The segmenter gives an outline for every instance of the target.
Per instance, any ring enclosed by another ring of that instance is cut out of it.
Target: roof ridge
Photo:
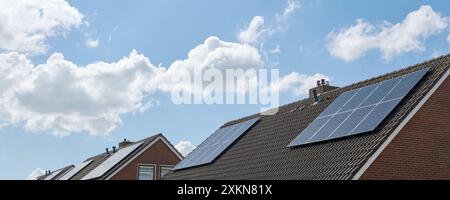
[[[345,90],[343,91],[348,90],[355,86],[363,85],[366,81],[367,83],[368,84],[372,84],[371,81],[375,81],[379,79],[401,73],[403,73],[409,70],[420,70],[414,68],[425,68],[427,64],[441,60],[441,59],[450,58],[450,53],[447,53],[437,57],[412,65],[405,67],[392,71],[376,76],[372,77],[347,85],[328,91],[322,94],[322,95],[326,95],[331,94],[335,92]],[[231,125],[245,119],[250,118],[256,115],[262,116],[259,114],[261,113],[254,113],[256,114],[248,115],[243,117],[228,121],[221,126],[222,127]],[[308,102],[307,101],[311,99],[312,98],[307,97],[299,100],[288,103],[278,106],[279,110],[283,108],[288,107],[294,104],[299,104],[304,102],[302,101]],[[404,75],[405,74],[401,74],[400,76]],[[419,66],[424,66],[422,67]]]
[[[157,133],[159,134],[155,134],[143,139],[133,142],[131,143],[134,144],[141,142],[148,142],[146,141],[147,139],[150,143],[152,141],[159,136],[163,135],[161,134],[163,133]],[[104,152],[93,156],[91,156],[85,159],[83,162],[87,162],[86,161],[94,159],[100,156],[104,156],[106,153]],[[112,153],[108,154],[110,155],[114,154]],[[116,149],[119,150],[119,148]],[[127,146],[129,146],[128,144]]]

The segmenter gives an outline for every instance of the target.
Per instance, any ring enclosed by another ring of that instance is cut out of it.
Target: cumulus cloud
[[[286,6],[283,10],[283,12],[275,14],[275,21],[276,23],[269,25],[265,23],[264,17],[260,16],[254,16],[250,22],[249,25],[239,31],[237,38],[239,42],[252,45],[256,45],[261,44],[261,48],[263,45],[265,40],[267,40],[276,33],[281,32],[285,32],[289,26],[286,22],[294,12],[296,10],[300,7],[300,2],[297,0],[287,0]]]
[[[288,92],[296,96],[306,95],[309,93],[309,89],[315,87],[317,83],[317,80],[323,79],[330,80],[330,77],[327,76],[322,74],[316,74],[312,75],[300,74],[297,72],[293,72],[289,74],[280,78],[278,81],[273,83],[272,87],[279,92]]]
[[[277,45],[276,47],[270,50],[270,53],[274,54],[281,53],[281,50],[280,45]]]
[[[85,45],[89,48],[96,48],[98,47],[100,43],[98,39],[88,39],[85,41]]]
[[[447,19],[442,17],[440,13],[434,11],[431,6],[425,5],[408,14],[402,22],[395,24],[389,22],[385,22],[378,26],[372,24],[361,19],[354,25],[340,30],[331,32],[328,36],[328,42],[327,46],[329,51],[332,56],[348,62],[356,59],[364,55],[368,51],[374,49],[378,49],[386,60],[401,54],[411,52],[421,52],[425,50],[425,40],[432,35],[438,34],[447,27],[448,23]]]
[[[26,129],[32,131],[48,131],[56,135],[63,136],[73,132],[86,131],[94,135],[106,135],[116,128],[121,122],[120,115],[126,113],[144,111],[150,101],[147,96],[155,91],[156,86],[153,81],[157,75],[162,70],[156,67],[144,56],[132,51],[129,56],[114,63],[97,62],[86,66],[79,66],[65,59],[62,54],[56,53],[51,56],[46,63],[35,66],[22,54],[14,52],[0,55],[0,80],[4,82],[0,91],[0,122],[6,122],[10,124],[24,123]]]
[[[275,15],[275,19],[280,22],[285,20],[289,18],[295,10],[299,8],[300,6],[300,2],[297,0],[288,0],[285,8],[281,14],[277,14]]]
[[[80,66],[64,58],[63,54],[53,53],[44,64],[35,65],[23,54],[16,52],[0,53],[0,124],[9,124],[22,125],[27,130],[31,131],[48,132],[58,136],[65,136],[72,133],[86,132],[92,135],[107,135],[122,124],[121,115],[128,113],[142,112],[154,105],[156,101],[153,96],[156,91],[160,91],[168,93],[177,88],[190,88],[194,82],[180,82],[175,78],[188,73],[193,77],[207,69],[214,69],[224,74],[224,70],[231,69],[264,69],[265,65],[257,49],[247,44],[235,43],[223,41],[216,37],[208,37],[203,43],[195,47],[188,53],[187,58],[173,62],[167,69],[153,65],[147,57],[133,50],[129,55],[114,63],[98,62],[84,66]],[[308,87],[313,86],[315,80],[324,77],[320,75],[311,76],[295,73],[281,77],[278,84],[281,92],[290,92],[296,95],[307,94]],[[247,78],[256,79],[256,74],[246,74],[242,77],[237,79],[236,88],[224,88],[221,92],[247,93],[251,87],[246,87],[245,82]],[[208,90],[204,88],[195,88],[189,92],[196,93],[201,93]]]
[[[44,175],[45,174],[45,170],[41,169],[42,168],[38,168],[36,169],[29,174],[26,179],[27,180],[35,180],[40,176]]]
[[[79,11],[64,0],[36,0],[32,1],[26,0],[2,0],[0,3],[0,51],[17,51],[17,52],[34,54],[45,53],[49,46],[46,43],[47,38],[59,35],[64,34],[72,28],[77,27],[82,23],[83,16]]]
[[[196,148],[190,141],[179,141],[175,146],[175,147],[184,157],[186,156]]]
[[[247,27],[239,32],[238,37],[239,41],[242,43],[250,44],[258,42],[265,34],[269,34],[271,30],[264,28],[264,18],[261,16],[254,16],[251,21]]]
[[[190,82],[177,81],[174,77],[178,77],[187,73],[193,77],[199,75],[207,69],[216,69],[224,74],[226,69],[258,69],[264,65],[262,58],[257,49],[249,45],[245,44],[228,42],[220,40],[218,37],[210,36],[203,43],[190,50],[186,59],[174,61],[159,82],[160,84],[160,89],[164,91],[170,91],[175,88],[184,88],[188,92],[193,80]],[[204,88],[196,88],[200,90],[190,91],[193,93],[201,93]]]

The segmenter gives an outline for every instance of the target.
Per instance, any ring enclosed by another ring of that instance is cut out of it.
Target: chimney
[[[314,88],[314,90],[312,90],[313,97],[315,102],[318,102],[320,100],[317,94],[317,92]]]
[[[109,149],[107,148],[105,148],[106,152],[106,154],[109,154]]]
[[[118,147],[119,145],[119,149],[129,145],[134,143],[130,141],[125,138],[124,139],[122,142],[119,142]]]
[[[116,146],[114,146],[112,148],[114,154],[116,151]]]
[[[320,79],[322,80],[317,80],[317,86],[309,90],[309,96],[310,98],[314,98],[316,102],[320,100],[319,97],[322,94],[329,91],[339,88],[340,87],[332,86],[331,87],[330,82],[324,79]]]

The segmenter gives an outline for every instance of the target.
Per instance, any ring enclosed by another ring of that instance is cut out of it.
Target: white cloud
[[[277,14],[275,15],[275,19],[280,22],[285,20],[289,18],[294,11],[300,7],[300,2],[297,0],[288,0],[285,8],[281,14]]]
[[[280,78],[277,82],[273,83],[272,87],[278,89],[278,92],[288,92],[296,96],[300,96],[309,94],[309,89],[315,87],[317,82],[317,80],[323,79],[330,80],[330,77],[327,76],[322,74],[316,74],[312,75],[300,74],[296,72],[293,72],[289,74]]]
[[[36,0],[32,1],[26,0],[2,0],[0,3],[0,51],[15,51],[25,53],[30,53],[34,54],[45,53],[49,46],[46,43],[46,39],[54,36],[64,34],[73,27],[77,27],[81,24],[83,16],[79,11],[64,0]]]
[[[85,41],[85,45],[89,48],[96,48],[98,47],[100,43],[98,39],[92,40],[94,39],[88,39]]]
[[[276,47],[270,50],[270,53],[274,54],[281,53],[281,50],[280,45],[277,45]]]
[[[6,122],[12,124],[24,123],[25,128],[30,131],[47,131],[60,136],[75,132],[85,131],[93,135],[107,135],[121,123],[120,115],[125,113],[142,111],[149,107],[151,100],[147,96],[155,91],[154,78],[163,70],[153,66],[146,57],[134,51],[130,55],[114,63],[108,63],[100,62],[91,64],[84,67],[65,60],[62,54],[56,53],[51,56],[45,64],[34,66],[22,54],[14,53],[0,54],[0,72],[0,80],[4,81],[6,86],[0,89],[0,122]]]
[[[170,92],[176,86],[189,86],[172,81],[173,77],[185,72],[194,73],[196,69],[214,68],[220,70],[239,68],[260,68],[263,64],[257,49],[246,44],[225,42],[216,37],[209,37],[201,44],[190,51],[186,59],[173,62],[167,70],[163,68],[154,66],[146,57],[134,51],[128,56],[114,63],[97,62],[86,66],[79,66],[65,59],[63,55],[58,53],[52,54],[45,64],[35,65],[30,62],[25,55],[16,52],[4,53],[0,54],[0,123],[17,124],[23,124],[26,130],[49,132],[59,136],[63,136],[77,132],[86,132],[92,135],[107,135],[121,124],[120,115],[131,112],[143,112],[157,102],[152,98],[152,94],[158,89],[165,92]]]
[[[227,42],[223,41],[216,37],[212,36],[206,39],[203,44],[198,45],[189,52],[187,58],[183,60],[178,60],[172,63],[164,75],[159,82],[160,89],[164,91],[169,91],[176,87],[187,88],[192,86],[188,83],[173,81],[172,78],[177,76],[186,72],[192,75],[197,74],[206,69],[211,69],[211,68],[219,70],[223,72],[227,69],[256,69],[262,67],[264,63],[261,56],[256,48],[246,44]],[[202,92],[202,88],[198,91],[191,91],[194,93]]]
[[[250,44],[258,42],[264,35],[264,34],[268,34],[270,31],[269,29],[265,29],[264,26],[264,18],[261,16],[255,16],[251,21],[247,27],[239,32],[238,37],[239,41],[243,43]]]
[[[186,59],[174,61],[167,69],[153,65],[145,56],[132,51],[130,55],[112,63],[98,62],[84,66],[80,66],[65,59],[63,55],[59,53],[52,54],[45,63],[37,65],[32,64],[25,55],[18,52],[0,53],[0,123],[19,125],[30,131],[48,132],[58,136],[65,136],[72,133],[86,132],[92,135],[107,135],[117,128],[122,123],[121,114],[143,112],[159,102],[152,97],[156,91],[169,92],[178,87],[191,87],[192,83],[178,82],[173,78],[186,72],[192,75],[206,69],[216,69],[222,72],[227,69],[258,69],[266,67],[260,54],[256,48],[246,44],[227,42],[223,41],[216,37],[208,37],[204,42],[191,50],[188,54]],[[315,80],[324,77],[317,75],[310,76],[296,73],[292,73],[279,79],[280,92],[290,92],[295,95],[307,94],[307,89],[314,84]],[[224,92],[249,92],[240,85],[241,80],[237,80],[237,91],[233,90]],[[193,93],[203,92],[202,88],[194,88]]]
[[[396,24],[392,24],[388,22],[378,26],[373,25],[363,20],[358,20],[356,24],[342,29],[337,32],[333,31],[328,36],[328,42],[327,46],[331,55],[345,61],[351,61],[363,56],[368,51],[374,49],[378,49],[386,60],[401,54],[411,52],[421,52],[425,50],[424,41],[430,36],[439,33],[447,27],[448,23],[447,19],[441,16],[441,14],[434,11],[431,6],[425,5],[408,14],[402,22]]]
[[[42,168],[38,168],[36,169],[27,176],[26,180],[35,180],[40,176],[41,176],[45,174],[45,170],[41,169]]]
[[[186,156],[196,148],[190,141],[179,141],[175,146],[175,147],[184,157]]]
[[[447,41],[450,45],[450,35],[448,35],[447,37]]]

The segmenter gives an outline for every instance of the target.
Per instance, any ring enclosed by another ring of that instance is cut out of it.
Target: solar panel
[[[233,125],[222,128],[217,130],[184,159],[178,164],[173,168],[176,170],[207,164],[213,161],[226,149],[241,136],[260,119],[256,118],[250,120]]]
[[[287,146],[290,147],[318,142],[354,135],[367,132],[374,131],[378,126],[422,78],[428,71],[428,69],[424,69],[395,78],[387,80],[361,88],[349,91],[343,93],[330,105],[306,128]]]
[[[120,149],[115,153],[113,154],[93,170],[81,179],[83,180],[87,180],[97,178],[102,176],[122,160],[136,149],[143,143],[141,142],[126,147],[122,149]]]
[[[84,162],[76,166],[70,170],[60,178],[57,180],[68,180],[74,176],[80,171],[83,169],[93,161],[94,160],[91,160]]]
[[[60,169],[58,170],[51,173],[51,174],[44,178],[44,180],[51,180],[55,177],[60,173],[62,172],[62,169]]]

